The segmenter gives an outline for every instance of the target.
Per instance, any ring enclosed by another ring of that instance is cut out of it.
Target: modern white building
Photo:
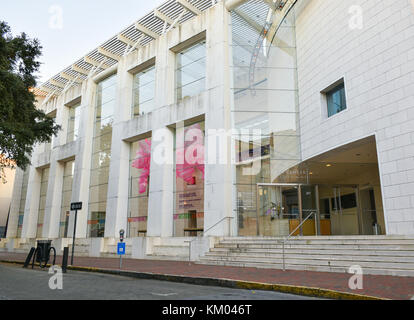
[[[83,209],[78,213],[76,233],[79,254],[103,257],[114,253],[120,229],[126,230],[127,254],[135,258],[170,256],[185,259],[191,240],[194,251],[205,252],[224,237],[246,238],[285,237],[291,234],[312,237],[378,239],[414,236],[414,8],[411,0],[275,0],[168,0],[36,89],[39,106],[63,128],[50,144],[36,146],[30,169],[17,171],[7,235],[9,250],[18,250],[32,245],[36,239],[52,239],[59,250],[71,243],[74,226],[74,213],[70,211],[70,202],[83,202]]]

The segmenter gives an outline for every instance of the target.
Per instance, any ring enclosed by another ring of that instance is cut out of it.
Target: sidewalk
[[[122,271],[138,273],[137,277],[155,278],[162,280],[182,281],[203,284],[222,284],[228,286],[251,289],[272,289],[278,291],[336,298],[353,298],[349,296],[338,294],[337,292],[347,293],[388,299],[409,300],[414,296],[414,277],[400,277],[386,276],[364,275],[363,282],[364,290],[352,290],[347,286],[351,274],[312,272],[304,271],[286,271],[270,269],[263,269],[236,267],[199,265],[187,262],[167,261],[123,259],[122,264]],[[84,271],[107,271],[112,270],[117,273],[119,268],[119,259],[113,258],[102,258],[74,257],[74,263],[75,267],[92,268]],[[25,262],[26,254],[0,252],[0,262]],[[237,280],[229,283],[225,281],[208,282],[211,279],[218,279]],[[336,291],[330,294],[326,292],[322,293],[314,288],[331,290]],[[61,257],[57,257],[56,264],[61,264]],[[256,283],[269,285],[260,285]],[[257,284],[249,284],[252,282]]]

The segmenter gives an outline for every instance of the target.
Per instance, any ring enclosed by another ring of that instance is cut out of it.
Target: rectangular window
[[[176,84],[177,96],[177,100],[179,101],[187,97],[195,96],[205,90],[206,66],[206,47],[205,40],[182,51],[177,54]]]
[[[79,130],[80,110],[80,104],[78,104],[74,106],[69,108],[69,117],[68,121],[67,138],[67,143],[78,140],[77,139],[79,134]]]
[[[42,238],[45,211],[46,199],[48,185],[49,173],[49,168],[46,168],[41,170],[41,180],[40,195],[39,204],[38,217],[37,230],[36,237],[38,238]]]
[[[346,102],[345,91],[344,83],[341,83],[334,88],[326,92],[327,105],[328,109],[328,117],[330,117],[334,115],[339,113],[347,108]]]
[[[151,138],[147,138],[135,142],[131,144],[130,162],[129,171],[130,169],[129,180],[129,203],[128,226],[128,236],[133,237],[146,236],[147,228],[148,206],[148,197],[150,173],[151,145]]]
[[[174,236],[178,237],[189,236],[196,236],[204,231],[204,156],[205,122],[203,121],[185,127],[176,129],[175,144],[175,207],[173,219],[174,221]]]
[[[134,75],[133,88],[133,109],[132,107],[133,118],[150,112],[154,110],[155,84],[155,65],[145,70]]]
[[[104,237],[105,222],[106,214],[106,206],[110,163],[111,155],[112,128],[116,99],[116,92],[117,76],[114,75],[98,83],[96,108],[95,113],[95,125],[92,152],[91,174],[90,178],[89,209],[88,232],[90,237]]]
[[[68,228],[70,213],[70,208],[72,192],[72,186],[74,173],[74,169],[75,161],[74,160],[64,163],[64,175],[63,179],[62,198],[61,212],[60,225],[60,230],[59,232],[60,238],[67,238],[68,234]]]

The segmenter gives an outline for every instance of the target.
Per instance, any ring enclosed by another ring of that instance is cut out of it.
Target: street
[[[63,288],[54,290],[49,289],[49,280],[53,275],[38,269],[23,269],[21,265],[0,264],[0,300],[117,300],[305,300],[312,298],[267,291],[255,291],[207,286],[203,286],[172,282],[138,279],[120,276],[86,272],[70,271],[63,275]]]

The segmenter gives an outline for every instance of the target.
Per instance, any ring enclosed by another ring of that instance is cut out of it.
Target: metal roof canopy
[[[34,91],[35,95],[46,96],[44,104],[53,97],[65,92],[73,85],[78,85],[84,80],[95,75],[116,64],[123,55],[131,53],[134,50],[146,45],[164,33],[169,31],[177,25],[182,23],[201,13],[221,0],[168,0],[146,15],[120,32],[98,47],[38,87]]]

